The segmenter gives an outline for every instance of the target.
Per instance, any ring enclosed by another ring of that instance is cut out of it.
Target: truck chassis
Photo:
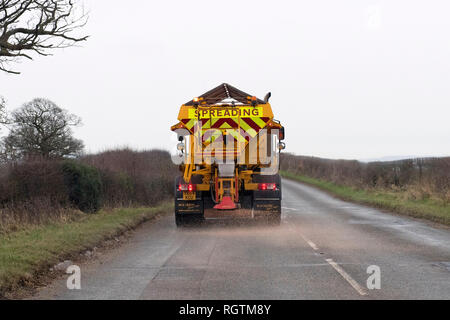
[[[177,133],[179,142],[178,146],[180,162],[179,168],[182,174],[176,178],[174,184],[175,218],[177,226],[182,226],[203,221],[210,218],[264,218],[269,224],[278,225],[281,219],[281,206],[282,192],[281,179],[278,173],[279,163],[279,153],[284,147],[284,127],[274,119],[271,107],[268,101],[270,93],[262,100],[248,94],[225,83],[182,105],[178,117],[179,122],[170,128]]]

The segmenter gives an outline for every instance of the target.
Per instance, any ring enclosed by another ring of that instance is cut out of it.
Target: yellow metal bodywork
[[[273,113],[269,103],[254,105],[206,105],[200,101],[199,105],[193,106],[182,105],[178,115],[179,123],[171,127],[171,130],[185,129],[186,143],[190,148],[185,157],[185,163],[180,166],[185,183],[190,182],[193,176],[202,176],[202,183],[196,185],[198,191],[209,191],[212,184],[217,184],[219,202],[225,192],[229,192],[235,201],[236,190],[242,184],[245,190],[257,190],[258,183],[252,183],[252,175],[256,173],[255,169],[271,165],[258,158],[258,154],[267,154],[268,148],[272,147],[266,136],[258,137],[256,144],[248,142],[258,136],[259,132],[264,129],[269,133],[273,129],[280,129],[281,125],[273,120]],[[231,178],[219,178],[217,172],[217,166],[203,156],[208,153],[214,156],[221,155],[225,157],[230,157],[236,163],[235,176]],[[209,149],[215,140],[230,134],[237,141],[232,149],[226,147],[225,143],[216,145],[212,150]],[[224,182],[229,182],[230,188],[224,188]],[[209,134],[208,138],[204,137]]]

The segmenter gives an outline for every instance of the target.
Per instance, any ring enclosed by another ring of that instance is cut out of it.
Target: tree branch
[[[60,48],[65,48],[73,45],[78,42],[86,41],[89,36],[79,36],[75,34],[75,31],[85,26],[88,20],[88,15],[84,11],[83,7],[77,6],[75,0],[0,0],[0,70],[6,72],[16,74],[20,73],[4,66],[13,62],[17,62],[19,58],[25,58],[32,61],[32,56],[28,52],[44,56],[50,55],[49,50]]]

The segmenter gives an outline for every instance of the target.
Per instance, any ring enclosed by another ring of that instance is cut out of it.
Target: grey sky
[[[35,97],[46,97],[83,118],[84,126],[76,130],[77,136],[85,141],[88,151],[97,151],[110,147],[127,145],[138,148],[173,148],[177,141],[169,128],[177,122],[176,117],[181,104],[223,82],[227,82],[243,90],[261,97],[268,91],[272,92],[271,103],[276,117],[285,125],[287,150],[299,154],[336,158],[373,158],[391,155],[410,155],[425,156],[450,154],[450,40],[450,3],[446,1],[242,1],[150,1],[84,0],[91,12],[89,23],[85,30],[92,37],[79,48],[71,48],[54,52],[54,57],[37,57],[33,63],[25,61],[16,67],[23,73],[18,76],[0,73],[0,95],[5,95],[10,110]]]

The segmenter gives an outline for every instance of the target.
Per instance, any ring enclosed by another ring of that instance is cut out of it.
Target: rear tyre
[[[179,214],[175,213],[175,218],[176,226],[179,227],[183,226],[183,222],[182,218]]]
[[[176,212],[175,217],[176,226],[179,227],[191,226],[200,225],[202,222],[204,220],[202,215],[187,215],[177,214]]]

